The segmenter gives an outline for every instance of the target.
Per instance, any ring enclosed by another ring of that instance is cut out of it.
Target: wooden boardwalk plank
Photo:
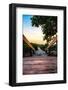
[[[44,74],[53,73],[57,73],[57,57],[43,56],[35,56],[33,57],[24,57],[23,60],[23,73],[24,75],[35,74]]]

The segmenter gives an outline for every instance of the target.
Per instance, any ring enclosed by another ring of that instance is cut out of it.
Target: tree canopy
[[[44,35],[43,40],[45,40],[46,39],[48,43],[51,39],[51,37],[57,33],[57,17],[55,16],[34,16],[31,18],[32,24],[32,26],[38,27],[41,26],[41,29]]]

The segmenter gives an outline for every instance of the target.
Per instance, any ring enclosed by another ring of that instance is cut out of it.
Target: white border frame
[[[55,81],[59,80],[63,80],[63,59],[62,55],[63,57],[63,52],[64,52],[62,48],[63,48],[63,27],[64,29],[63,25],[64,25],[63,21],[64,23],[63,19],[64,21],[63,16],[63,10],[58,11],[60,10],[43,9],[39,9],[27,8],[16,8],[16,83],[32,82],[43,81],[53,81],[57,80]],[[42,15],[48,16],[46,15],[53,16],[57,16],[58,18],[58,24],[57,28],[58,32],[58,52],[57,63],[58,67],[57,65],[58,69],[58,73],[54,74],[44,74],[40,75],[42,74],[36,75],[22,75],[22,69],[23,71],[22,66],[23,61],[22,58],[22,52],[23,54],[22,49],[22,31],[23,33],[22,26],[22,22],[23,24],[22,20],[22,16],[23,14],[28,15],[40,15],[44,16]]]

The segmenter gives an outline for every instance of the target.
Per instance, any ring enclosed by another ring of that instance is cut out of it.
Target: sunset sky
[[[24,15],[22,16],[23,26],[22,24],[23,28],[23,33],[29,41],[29,42],[34,43],[41,44],[45,44],[46,43],[46,39],[44,42],[43,40],[43,34],[41,28],[42,27],[32,27],[31,21],[31,17],[33,16],[30,15]]]

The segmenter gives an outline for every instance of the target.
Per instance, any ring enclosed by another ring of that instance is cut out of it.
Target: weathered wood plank
[[[23,73],[24,75],[33,74],[42,74],[53,73],[57,73],[57,57],[41,56],[42,57],[38,56],[34,56],[36,57],[24,57],[23,60]]]

